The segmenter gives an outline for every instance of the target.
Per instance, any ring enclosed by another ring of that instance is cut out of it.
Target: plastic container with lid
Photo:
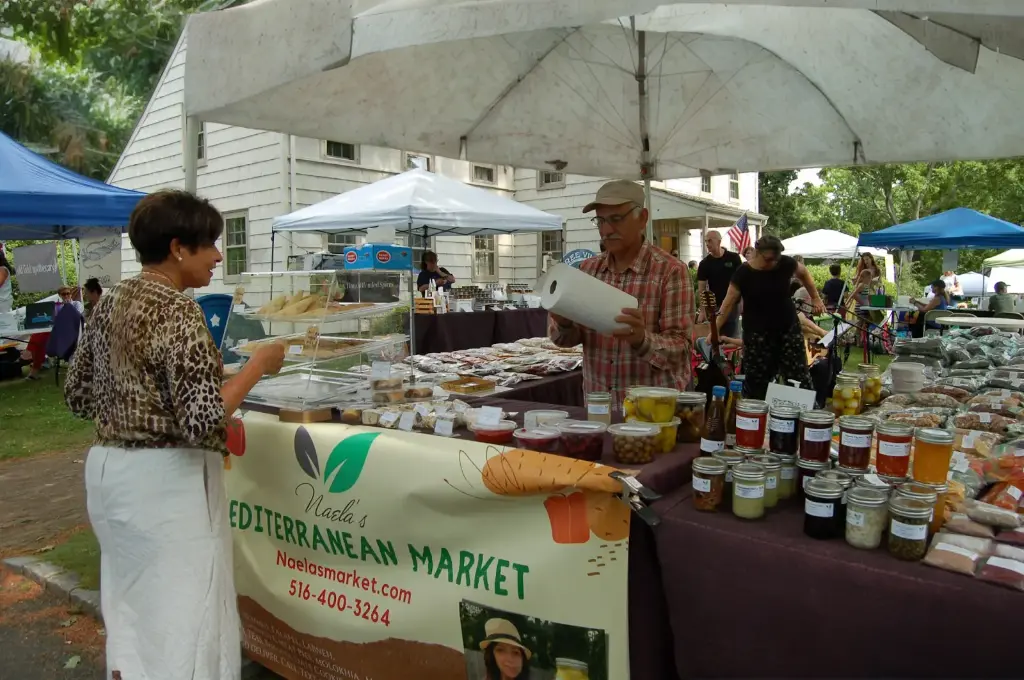
[[[627,419],[631,417],[643,422],[665,423],[670,421],[675,417],[676,403],[679,391],[670,388],[650,387],[635,387],[630,389],[624,404],[625,415]]]
[[[820,539],[831,539],[842,535],[845,521],[845,516],[841,508],[841,500],[844,493],[843,487],[837,482],[824,479],[819,476],[810,480],[804,491],[804,533],[811,538]]]
[[[517,429],[516,423],[511,420],[502,420],[494,424],[486,424],[472,423],[467,426],[470,431],[474,433],[476,441],[492,444],[507,444],[512,442],[514,433]]]
[[[647,423],[631,417],[627,422],[632,423],[657,425],[660,432],[658,440],[658,446],[657,453],[669,453],[676,447],[677,431],[681,419],[674,417],[669,422],[661,423]]]
[[[913,426],[894,422],[882,422],[876,426],[876,434],[877,444],[875,462],[877,473],[889,476],[906,476],[909,470],[911,450],[914,433]]]
[[[764,504],[765,508],[772,508],[776,506],[778,502],[778,492],[781,463],[777,455],[767,454],[753,456],[747,460],[760,465],[765,469],[765,485]]]
[[[862,393],[859,376],[843,372],[838,375],[832,397],[832,410],[836,416],[845,416],[858,415],[861,411],[861,397]]]
[[[947,430],[928,428],[918,428],[915,433],[914,454],[912,473],[912,477],[915,481],[933,484],[940,484],[945,483],[948,474],[953,448],[953,433]]]
[[[874,425],[871,420],[854,416],[844,416],[839,419],[840,436],[839,447],[839,465],[851,468],[865,470],[869,467],[873,437]]]
[[[832,439],[832,434],[835,417],[833,413],[823,410],[811,410],[802,412],[799,417],[799,456],[805,460],[820,461],[828,461]]]
[[[530,410],[525,413],[524,418],[524,429],[548,428],[552,427],[559,422],[569,419],[569,413],[562,410]]]
[[[743,519],[758,519],[764,516],[765,471],[762,466],[751,463],[739,463],[732,468],[733,480],[732,510],[734,515]]]
[[[661,430],[657,425],[647,423],[633,422],[635,423],[615,424],[608,427],[608,431],[611,435],[613,455],[619,463],[628,464],[644,464],[652,461],[655,454],[659,451]]]
[[[796,493],[798,497],[802,497],[803,491],[810,480],[814,478],[819,472],[830,469],[830,464],[827,462],[815,461],[810,461],[802,459],[798,459],[796,463],[798,475],[796,487]]]
[[[922,559],[927,552],[928,542],[928,527],[932,513],[932,505],[922,501],[897,495],[889,500],[889,532],[887,544],[888,553],[901,560],[914,561]]]
[[[562,450],[566,455],[583,460],[596,461],[601,459],[603,451],[606,433],[608,426],[598,421],[591,421],[565,420],[556,425]]]
[[[590,421],[594,421],[610,425],[611,423],[612,397],[609,392],[589,392],[586,396],[587,418]]]
[[[736,406],[736,445],[752,448],[764,448],[769,408],[765,401],[749,399],[740,399]]]
[[[858,368],[861,376],[862,402],[864,406],[873,406],[878,404],[881,400],[882,381],[880,368],[872,364],[859,364]]]
[[[582,661],[565,658],[555,658],[556,673],[554,680],[589,680],[589,673],[588,664]]]
[[[796,494],[797,478],[796,456],[785,456],[775,455],[780,463],[778,490],[778,497],[780,501],[790,499]]]
[[[723,451],[715,452],[712,457],[726,464],[725,487],[723,493],[723,508],[727,509],[731,507],[732,499],[733,469],[737,465],[745,462],[745,456],[728,449]]]
[[[798,422],[800,415],[800,409],[789,406],[775,406],[770,409],[769,420],[769,452],[785,455],[796,455],[798,448]]]
[[[681,420],[677,433],[677,442],[682,443],[699,443],[705,416],[705,410],[707,395],[700,392],[681,392],[676,399],[676,408],[675,415]]]
[[[853,547],[870,550],[879,547],[888,520],[888,494],[876,489],[856,487],[848,492],[845,531],[846,542]]]
[[[716,511],[721,507],[725,488],[725,478],[727,467],[725,462],[713,457],[705,456],[694,459],[693,464],[692,484],[694,492],[694,508],[699,511],[712,512]]]
[[[530,450],[547,453],[556,453],[559,449],[559,431],[555,429],[538,428],[532,429],[521,428],[515,430],[513,434],[517,448]]]

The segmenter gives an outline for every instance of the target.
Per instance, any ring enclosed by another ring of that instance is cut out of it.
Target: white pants
[[[123,680],[239,680],[241,676],[240,628],[232,572],[232,549],[223,482],[223,459],[219,453],[180,449],[125,449],[96,446],[89,451],[85,473],[89,517],[101,548],[101,602],[107,638],[107,678],[119,671]]]

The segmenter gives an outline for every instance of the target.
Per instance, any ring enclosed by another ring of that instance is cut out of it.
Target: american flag
[[[734,247],[735,252],[742,253],[750,244],[750,233],[748,227],[748,222],[746,213],[744,213],[728,231],[728,235]]]

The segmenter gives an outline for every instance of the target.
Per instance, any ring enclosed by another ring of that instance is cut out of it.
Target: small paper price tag
[[[393,424],[399,419],[399,415],[393,412],[389,412],[380,416],[379,423],[380,425],[385,427],[389,426]]]
[[[241,347],[247,344],[248,344],[249,340],[245,338],[240,338],[235,341],[234,346],[237,347]]]
[[[288,349],[288,353],[292,355],[298,355],[302,354],[303,350],[303,345],[290,345]]]
[[[399,429],[411,432],[415,421],[415,412],[411,411],[402,412],[398,425]]]
[[[429,414],[430,410],[426,405],[422,404],[417,404],[414,408],[414,412],[419,414],[422,418]]]
[[[376,361],[372,363],[371,370],[371,379],[375,380],[391,378],[391,363],[389,362]]]
[[[245,304],[235,304],[232,308],[232,312],[236,314],[240,314],[245,312]]]
[[[476,422],[481,425],[496,425],[500,422],[502,413],[501,409],[497,407],[485,406],[481,406],[479,415]]]
[[[966,472],[969,468],[969,458],[962,452],[954,450],[951,462],[951,470],[958,472]]]
[[[453,419],[445,418],[438,418],[435,423],[434,433],[441,436],[453,436],[453,427],[454,423]]]

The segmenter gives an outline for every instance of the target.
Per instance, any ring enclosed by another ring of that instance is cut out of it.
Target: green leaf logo
[[[344,439],[337,444],[330,454],[325,467],[323,480],[329,485],[329,493],[342,493],[352,488],[357,481],[363,469],[373,441],[378,437],[380,433],[361,433]]]

